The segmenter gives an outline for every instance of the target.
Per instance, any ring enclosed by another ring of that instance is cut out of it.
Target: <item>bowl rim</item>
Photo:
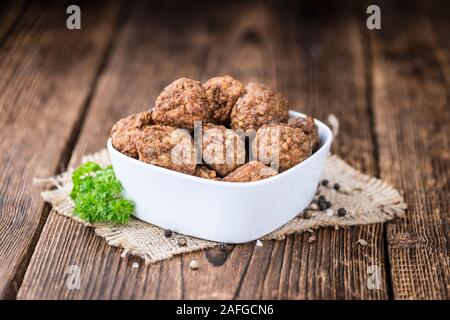
[[[246,182],[237,182],[219,181],[207,179],[187,174],[161,167],[147,163],[123,154],[114,148],[110,136],[107,141],[107,149],[112,154],[128,161],[132,164],[140,166],[143,168],[148,168],[145,170],[159,170],[164,173],[180,177],[180,178],[189,179],[195,182],[214,185],[218,186],[238,188],[243,188],[254,187],[254,186],[267,184],[283,178],[285,176],[303,167],[308,163],[315,160],[319,155],[328,150],[333,138],[331,129],[321,121],[314,118],[315,123],[318,125],[319,133],[323,132],[324,140],[318,149],[309,157],[293,167],[272,177],[256,181]],[[306,117],[306,115],[297,111],[289,110],[289,116],[300,117]]]

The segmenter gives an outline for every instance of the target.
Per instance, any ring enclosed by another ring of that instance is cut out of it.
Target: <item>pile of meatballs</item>
[[[251,182],[274,176],[298,164],[310,156],[319,145],[318,129],[312,117],[288,119],[288,101],[284,96],[263,84],[250,83],[245,86],[239,81],[227,75],[212,78],[203,84],[198,81],[182,77],[168,85],[157,98],[154,107],[150,110],[128,116],[115,123],[110,134],[114,148],[125,155],[150,164],[207,179],[230,182]],[[196,147],[198,132],[200,132],[200,146]]]

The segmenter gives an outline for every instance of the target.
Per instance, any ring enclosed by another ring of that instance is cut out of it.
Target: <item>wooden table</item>
[[[66,30],[66,7],[58,1],[54,3],[10,0],[0,5],[0,298],[37,299],[146,299],[197,298],[366,299],[450,299],[449,233],[450,229],[450,89],[450,6],[448,1],[396,4],[392,1],[381,2],[382,30],[366,29],[366,9],[370,2],[307,2],[282,4],[226,1],[215,5],[196,2],[196,6],[165,1],[158,5],[145,2],[81,2],[82,30]],[[308,235],[289,236],[285,241],[269,242],[255,249],[254,243],[236,246],[226,253],[214,249],[178,257],[148,266],[134,257],[121,258],[119,249],[108,246],[93,230],[60,216],[42,201],[32,182],[33,177],[47,177],[78,163],[82,155],[103,148],[112,124],[121,117],[150,107],[162,88],[176,78],[185,76],[203,81],[217,74],[230,74],[245,82],[256,80],[275,87],[287,96],[292,107],[324,120],[331,112],[339,118],[341,130],[332,150],[363,172],[382,178],[402,191],[409,206],[406,218],[386,225],[370,225],[338,230],[324,228],[316,231],[316,243],[308,243]],[[66,285],[69,265],[79,265],[81,273],[80,290],[69,290]],[[367,284],[372,264],[381,271],[382,286],[371,290]],[[189,261],[198,259],[202,270],[190,271]],[[359,238],[367,240],[368,247],[354,245]]]

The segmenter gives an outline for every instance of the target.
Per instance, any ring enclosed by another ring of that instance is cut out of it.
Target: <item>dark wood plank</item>
[[[105,52],[118,11],[116,5],[111,5],[107,9],[86,5],[83,15],[84,30],[78,32],[68,31],[65,26],[65,7],[58,3],[52,4],[30,2],[0,49],[0,168],[0,267],[0,298],[13,298],[21,282],[28,262],[48,212],[39,195],[32,186],[32,179],[37,176],[46,176],[57,172],[73,134],[77,129],[77,122],[84,107]]]
[[[397,187],[403,189],[409,209],[405,219],[388,225],[387,234],[394,298],[399,299],[450,299],[449,214],[449,189],[450,163],[449,147],[450,117],[449,40],[450,24],[448,18],[449,4],[434,2],[429,9],[426,4],[418,2],[414,6],[406,4],[393,7],[391,2],[383,4],[383,26],[381,31],[371,34],[373,41],[374,106],[380,158],[380,176]],[[401,15],[391,13],[401,11]]]
[[[110,63],[101,78],[71,162],[76,164],[82,155],[103,147],[110,127],[118,118],[143,109],[151,104],[165,84],[182,75],[204,80],[213,75],[227,73],[245,81],[257,80],[275,86],[288,96],[293,106],[324,119],[332,111],[342,119],[342,130],[335,151],[352,163],[367,172],[376,174],[376,164],[370,128],[370,115],[366,101],[366,82],[362,43],[354,16],[348,13],[324,23],[329,17],[320,16],[321,7],[286,8],[256,3],[228,3],[217,7],[204,6],[199,20],[199,10],[191,6],[174,11],[169,8],[147,8],[144,3],[133,9],[129,22],[120,35]],[[141,261],[138,268],[133,268],[136,258],[120,259],[120,250],[109,247],[90,230],[51,212],[19,293],[19,298],[87,298],[151,298],[169,299],[174,298],[330,298],[387,298],[386,282],[380,290],[367,290],[367,265],[376,264],[384,273],[382,226],[359,227],[348,230],[322,230],[317,233],[318,243],[308,244],[308,235],[291,237],[281,242],[266,242],[263,247],[254,247],[254,243],[232,247],[225,254],[216,249],[186,255],[145,267]],[[65,284],[67,267],[73,263],[81,267],[81,290],[68,290]],[[199,260],[201,271],[191,271],[188,264],[193,258]],[[361,237],[369,242],[368,248],[357,248],[355,243]],[[325,20],[316,21],[307,18],[311,13]],[[336,42],[336,31],[340,34],[342,43]]]

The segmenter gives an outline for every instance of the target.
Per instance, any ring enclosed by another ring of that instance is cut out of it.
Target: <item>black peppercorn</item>
[[[326,204],[326,201],[322,201],[324,200],[320,201],[319,200],[318,205],[319,209],[322,211],[326,210],[328,208]]]
[[[318,201],[325,201],[326,200],[324,196],[322,195],[321,194],[318,198]]]
[[[172,236],[172,231],[170,229],[166,229],[165,231],[164,229],[164,236],[168,238]]]
[[[335,183],[333,187],[337,192],[340,188],[340,185],[337,183]]]
[[[330,208],[332,205],[330,201],[325,201],[324,204],[325,202],[326,209]]]
[[[339,214],[337,215],[341,217],[345,216],[347,212],[345,208],[339,208],[337,212]]]
[[[322,180],[321,184],[324,186],[327,186],[329,182],[327,179],[323,179],[325,180]]]

